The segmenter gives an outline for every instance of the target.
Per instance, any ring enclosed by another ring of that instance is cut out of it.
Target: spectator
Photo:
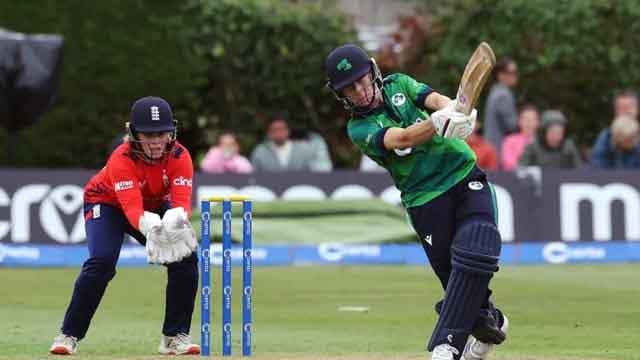
[[[508,135],[504,140],[502,144],[501,157],[501,168],[505,171],[512,171],[517,167],[519,158],[527,145],[534,141],[536,132],[539,126],[539,114],[537,108],[532,105],[526,105],[521,108],[518,120],[519,128],[519,132],[514,134]]]
[[[478,121],[473,133],[466,139],[467,143],[475,153],[477,165],[484,170],[494,171],[498,169],[497,154],[495,147],[484,138],[480,133],[481,123]]]
[[[615,119],[622,115],[627,115],[636,120],[638,120],[638,97],[636,93],[632,90],[625,90],[615,96],[614,101],[614,119]]]
[[[251,173],[253,170],[251,163],[243,156],[239,152],[239,145],[234,134],[229,132],[225,132],[220,135],[216,146],[210,148],[200,164],[201,171],[218,174],[225,173]]]
[[[363,172],[379,172],[377,173],[387,172],[387,170],[369,157],[363,154],[360,163],[359,170]]]
[[[527,146],[519,160],[519,166],[537,166],[551,168],[562,168],[569,169],[581,166],[581,158],[578,150],[575,144],[572,140],[565,137],[565,130],[567,121],[563,113],[557,110],[547,110],[542,113],[541,118],[541,125],[535,141]]]
[[[333,168],[327,144],[323,137],[318,133],[314,131],[298,130],[300,131],[291,131],[291,137],[292,141],[306,142],[310,147],[313,157],[310,164],[310,170],[320,172],[330,172]]]
[[[290,132],[289,127],[286,121],[283,117],[279,116],[272,120],[268,127],[267,135],[267,139],[256,147],[251,156],[251,163],[256,171],[317,171],[314,167],[314,162],[315,158],[313,148],[309,142],[305,141],[292,141],[290,138]]]
[[[623,115],[629,116],[637,121],[638,119],[638,95],[632,90],[625,90],[614,95],[613,104],[613,111],[614,113],[613,120]],[[610,143],[610,129],[608,126],[598,134],[594,143],[594,147],[597,145],[602,145]],[[593,160],[595,148],[593,148],[591,156],[593,162],[595,161]],[[602,154],[603,148],[599,149],[601,156]],[[597,167],[605,167],[598,165],[593,165]]]
[[[512,89],[518,84],[518,70],[517,65],[511,58],[503,58],[496,64],[495,71],[496,81],[490,90],[485,107],[484,115],[485,119],[485,127],[484,136],[498,151],[501,147],[504,136],[517,131],[517,121],[518,117],[515,99]]]
[[[628,115],[620,115],[615,119],[610,128],[605,129],[597,139],[593,147],[592,158],[592,165],[597,168],[604,168],[608,169],[621,168],[640,168],[640,159],[639,132],[640,126],[637,120]]]

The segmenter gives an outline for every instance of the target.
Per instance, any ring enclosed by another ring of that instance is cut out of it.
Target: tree
[[[640,28],[640,3],[633,0],[604,0],[582,1],[547,0],[528,1],[524,0],[456,0],[439,3],[431,8],[436,18],[440,35],[437,43],[430,47],[434,63],[425,76],[438,88],[445,89],[448,94],[454,94],[466,61],[480,40],[489,42],[498,56],[509,56],[515,59],[520,69],[520,83],[516,92],[520,101],[532,102],[542,108],[559,108],[568,115],[570,128],[580,143],[591,145],[597,133],[612,120],[612,94],[617,90],[639,84],[640,77],[640,37],[633,36]]]

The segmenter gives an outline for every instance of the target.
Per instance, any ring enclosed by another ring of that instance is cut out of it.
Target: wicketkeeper
[[[326,59],[325,68],[328,78],[327,86],[352,115],[348,125],[348,135],[360,151],[388,170],[401,194],[402,201],[408,212],[415,230],[434,270],[445,290],[444,299],[436,305],[439,318],[427,347],[432,352],[432,360],[474,360],[485,359],[494,346],[505,340],[508,321],[502,312],[494,307],[490,300],[489,282],[498,267],[501,244],[501,238],[496,226],[496,211],[494,194],[485,174],[476,165],[475,155],[463,139],[473,131],[477,114],[475,109],[468,115],[454,111],[454,101],[406,75],[397,73],[383,78],[373,58],[369,57],[364,50],[354,45],[344,45],[333,50]],[[427,109],[436,111],[429,116]]]
[[[199,354],[200,346],[191,343],[189,333],[198,282],[198,275],[195,233],[190,223],[193,169],[190,155],[187,149],[176,141],[176,125],[170,105],[163,99],[156,97],[146,97],[138,100],[133,104],[124,143],[114,150],[105,167],[92,178],[85,187],[84,199],[85,223],[89,254],[75,283],[73,294],[65,315],[60,334],[55,339],[49,351],[54,354],[68,355],[76,352],[78,342],[85,337],[91,321],[109,282],[116,274],[116,265],[125,234],[129,234],[146,247],[148,262],[162,264],[167,268],[166,306],[159,352],[163,354]]]

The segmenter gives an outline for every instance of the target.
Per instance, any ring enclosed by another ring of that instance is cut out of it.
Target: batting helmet
[[[328,56],[325,62],[325,68],[328,78],[329,85],[336,91],[340,91],[363,76],[371,71],[372,67],[372,63],[371,59],[365,51],[356,45],[351,44],[347,44],[334,49]]]
[[[335,49],[328,55],[325,61],[325,69],[327,76],[327,87],[333,92],[337,99],[343,103],[346,109],[351,110],[357,113],[366,109],[356,109],[351,100],[341,94],[341,90],[371,72],[375,87],[379,89],[382,87],[382,77],[379,69],[374,59],[370,57],[362,48],[352,44],[346,44]]]

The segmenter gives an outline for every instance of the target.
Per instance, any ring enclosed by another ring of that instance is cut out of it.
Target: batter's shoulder
[[[392,83],[397,81],[407,75],[406,75],[402,73],[393,73],[384,77],[383,82],[385,84]]]
[[[393,73],[385,77],[383,80],[384,83],[389,83],[403,81],[410,81],[415,80],[414,78],[407,74],[397,72],[399,73]]]

